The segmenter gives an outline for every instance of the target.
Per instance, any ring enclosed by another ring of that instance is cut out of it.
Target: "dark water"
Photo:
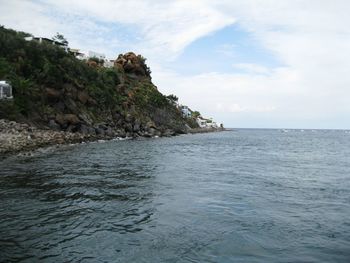
[[[30,157],[17,157],[0,162],[0,255],[2,262],[350,262],[350,134],[343,131],[291,131],[284,133],[279,130],[238,130],[233,132],[192,135],[169,138],[106,142],[67,147]]]

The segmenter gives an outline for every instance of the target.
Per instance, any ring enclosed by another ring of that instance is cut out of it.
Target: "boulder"
[[[80,121],[78,117],[74,114],[65,114],[65,118],[68,123],[71,124],[75,125],[79,123]]]
[[[45,89],[46,93],[46,97],[51,100],[58,100],[60,98],[61,94],[62,93],[58,90],[51,88],[47,88]]]
[[[118,129],[116,136],[124,138],[126,137],[126,132],[124,130],[120,129],[119,131]]]
[[[145,60],[143,57],[132,52],[129,52],[124,54],[120,54],[114,63],[114,66],[118,69],[125,72],[125,73],[134,74],[137,76],[148,77],[150,78],[150,72],[146,64],[145,65]]]
[[[168,137],[176,135],[175,131],[171,129],[166,129],[162,134],[162,136]]]
[[[150,122],[147,122],[145,127],[148,132],[151,128],[156,128],[156,126],[154,122],[152,121],[148,121]]]
[[[133,132],[133,127],[131,123],[126,123],[124,128],[126,132]]]
[[[54,109],[58,110],[58,111],[62,112],[64,111],[66,107],[63,101],[59,100],[61,101],[59,101],[53,105]]]
[[[81,124],[78,131],[83,134],[89,134],[89,130],[88,126],[87,126],[83,124]]]
[[[89,99],[89,95],[84,91],[79,91],[77,97],[79,101],[83,104],[86,104],[87,103]]]
[[[92,119],[90,117],[87,113],[83,112],[78,115],[79,119],[81,119],[85,124],[90,125],[93,123]]]
[[[129,123],[131,123],[133,120],[133,118],[131,114],[127,114],[125,118],[125,121]]]
[[[50,123],[48,124],[51,129],[54,130],[60,130],[60,125],[55,122],[56,121],[52,119],[48,122]]]
[[[97,127],[99,128],[95,128],[96,135],[104,136],[105,134],[105,130],[101,128]]]
[[[141,127],[141,122],[137,119],[136,119],[133,126],[133,131],[135,132],[139,132]]]
[[[77,132],[79,130],[77,126],[72,124],[71,124],[67,127],[66,131],[69,132]]]
[[[154,128],[150,128],[148,131],[148,133],[151,135],[149,136],[153,136],[152,137],[157,135],[157,130]]]
[[[57,114],[56,117],[55,121],[62,126],[64,126],[68,124],[72,124],[75,125],[79,123],[80,123],[80,121],[79,119],[76,115],[72,114]]]
[[[105,130],[105,134],[110,137],[114,137],[115,135],[115,134],[112,129],[113,128],[109,127]]]

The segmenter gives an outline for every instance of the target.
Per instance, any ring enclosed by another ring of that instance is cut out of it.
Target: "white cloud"
[[[249,63],[235,63],[237,64],[233,64],[233,67],[237,69],[239,69],[245,71],[249,73],[266,74],[270,72],[270,68],[269,70],[268,68],[257,64]]]
[[[185,0],[174,1],[154,0],[137,1],[133,0],[125,1],[121,1],[105,0],[95,1],[75,0],[77,1],[63,0],[59,1],[53,0],[49,0],[48,2],[60,10],[78,16],[88,16],[99,21],[113,23],[109,26],[113,27],[115,23],[121,23],[135,26],[135,30],[139,30],[142,37],[142,43],[133,46],[139,51],[155,59],[159,58],[163,59],[173,59],[182,52],[185,47],[197,39],[221,28],[234,23],[235,19],[231,16],[218,11],[208,5],[203,5],[201,1],[197,0],[193,0],[189,1]]]

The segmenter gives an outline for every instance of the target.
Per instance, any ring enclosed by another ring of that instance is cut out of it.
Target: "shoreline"
[[[124,139],[144,138],[165,137],[169,137],[179,135],[179,133],[168,133],[160,134],[158,133],[153,136],[146,134],[142,135],[134,134],[130,137],[117,134],[118,133],[99,135],[85,134],[77,132],[73,133],[64,131],[59,131],[48,129],[40,129],[34,126],[28,124],[5,120],[6,119],[0,119],[0,160],[6,159],[7,157],[19,154],[31,154],[32,152],[42,148],[73,144],[86,143],[102,140],[109,141],[107,140]],[[223,131],[226,129],[219,128],[215,129],[215,128],[198,128],[189,130],[186,134],[206,133]]]

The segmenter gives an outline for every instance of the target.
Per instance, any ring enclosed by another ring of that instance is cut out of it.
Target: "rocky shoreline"
[[[0,119],[0,159],[13,154],[29,152],[44,147],[67,144],[88,142],[100,140],[109,140],[119,138],[153,137],[166,137],[178,135],[178,134],[171,130],[161,132],[153,128],[150,133],[146,133],[142,134],[134,133],[125,134],[111,131],[97,134],[75,132],[59,131],[48,129],[41,129],[29,124],[10,121],[4,119]],[[200,133],[221,131],[224,129],[190,129],[187,133]]]

